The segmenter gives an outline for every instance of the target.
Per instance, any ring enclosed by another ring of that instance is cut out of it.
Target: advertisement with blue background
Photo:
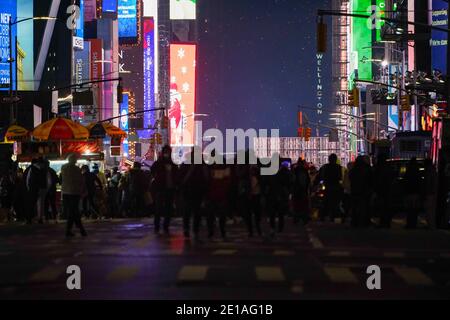
[[[128,130],[128,122],[129,102],[129,96],[127,93],[123,93],[123,99],[121,104],[120,105],[120,115],[122,116],[119,123],[120,125],[120,129],[124,130],[126,133]],[[124,156],[127,157],[128,155],[128,141],[126,138],[123,142],[123,147],[122,151]]]
[[[432,52],[432,68],[439,70],[444,74],[446,73],[446,61],[448,38],[448,33],[436,30],[432,30],[432,38],[431,42]],[[438,27],[446,29],[448,28],[448,2],[441,0],[433,0],[432,7],[432,25]]]
[[[9,18],[12,22],[16,21],[17,13],[16,0],[1,0],[0,3],[0,90],[9,90],[10,76],[10,66],[8,60],[10,55],[9,52]],[[13,62],[13,69],[12,79],[13,89],[15,89],[15,65]],[[14,26],[12,29],[12,41],[14,41],[16,34],[16,29]],[[16,56],[15,55],[15,46],[12,46],[12,57]]]
[[[117,12],[117,0],[103,0],[102,3],[102,11],[105,12],[109,13],[113,13]]]
[[[137,41],[137,34],[138,30],[137,25],[137,0],[118,0],[118,14],[119,34],[119,38],[131,38]]]
[[[144,79],[144,110],[147,110],[155,108],[155,87],[154,78],[155,69],[154,60],[154,48],[155,44],[154,39],[154,20],[151,18],[146,18],[143,22],[143,45],[144,61],[143,65]],[[155,112],[144,112],[144,127],[146,128],[150,127],[154,125],[155,116]],[[144,130],[140,136],[144,138],[149,138],[151,134],[151,130]]]

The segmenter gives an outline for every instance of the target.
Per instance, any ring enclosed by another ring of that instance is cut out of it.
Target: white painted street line
[[[137,266],[119,266],[112,271],[107,275],[107,279],[108,281],[117,282],[123,282],[131,280],[134,276],[138,273],[139,269]]]
[[[207,272],[209,267],[207,266],[184,266],[179,272],[177,278],[178,281],[202,281],[206,279]]]
[[[358,281],[356,277],[354,275],[349,268],[341,267],[324,267],[324,271],[331,281],[335,283],[349,283],[356,284]]]
[[[433,281],[426,275],[420,270],[418,268],[406,267],[397,267],[393,270],[409,285],[415,285],[428,286],[433,285]]]
[[[65,267],[58,265],[51,265],[53,266],[48,266],[36,272],[30,276],[29,280],[32,282],[43,282],[54,281],[58,279],[65,271]]]
[[[271,282],[281,282],[286,280],[283,272],[281,268],[279,267],[260,266],[255,268],[256,275],[258,280],[260,281]]]
[[[328,255],[330,256],[341,257],[346,257],[350,256],[350,252],[348,251],[330,251]]]
[[[291,256],[295,255],[295,252],[294,251],[286,250],[275,250],[273,253],[273,255],[278,256]]]
[[[384,252],[383,255],[384,257],[391,258],[404,258],[406,256],[404,252]]]
[[[214,255],[232,255],[236,253],[237,251],[238,250],[228,249],[218,249],[220,250],[216,250],[211,254]]]

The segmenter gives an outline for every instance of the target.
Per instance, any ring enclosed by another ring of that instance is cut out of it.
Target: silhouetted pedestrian
[[[354,227],[367,227],[369,224],[369,204],[372,192],[372,174],[370,165],[368,165],[363,156],[358,156],[353,167],[349,173],[349,177],[351,185],[352,209],[352,216],[351,225]]]
[[[308,223],[310,219],[311,210],[310,203],[310,188],[311,182],[308,170],[306,166],[306,163],[303,159],[299,159],[293,171],[294,178],[293,197],[293,201],[295,214],[294,221],[302,220],[304,224]]]
[[[164,217],[163,227],[165,234],[169,235],[169,228],[173,209],[176,177],[177,175],[177,168],[172,160],[171,152],[171,148],[167,145],[163,147],[162,156],[151,166],[151,175],[153,179],[151,187],[152,193],[155,197],[155,208],[154,229],[156,233],[160,233],[160,223],[161,217]]]
[[[67,216],[66,237],[71,237],[75,235],[72,232],[73,223],[78,227],[82,236],[86,236],[87,234],[82,224],[79,208],[81,196],[84,192],[85,186],[85,182],[82,174],[80,168],[76,165],[77,157],[74,153],[68,156],[68,163],[62,166],[61,171],[61,189],[63,200],[63,206]]]
[[[324,207],[321,219],[322,221],[328,215],[333,222],[334,218],[341,215],[340,208],[340,204],[342,196],[342,188],[341,184],[342,178],[342,168],[337,162],[338,159],[336,154],[332,154],[328,157],[329,162],[320,168],[319,174],[320,178],[323,182],[325,186],[325,192]]]
[[[377,162],[374,168],[374,174],[373,176],[375,197],[375,208],[378,209],[378,215],[380,218],[380,227],[385,228],[389,228],[392,220],[391,193],[392,184],[394,179],[394,172],[392,168],[388,163],[386,154],[380,154],[377,159]]]
[[[435,167],[431,159],[425,159],[424,184],[424,193],[425,197],[424,202],[425,210],[428,226],[430,229],[434,229],[437,227],[436,214],[437,189],[438,185],[438,181],[437,172]]]
[[[417,227],[418,216],[420,208],[420,195],[421,195],[423,186],[422,183],[419,166],[415,157],[410,159],[410,160],[407,166],[404,178],[405,194],[406,192],[405,201],[405,205],[407,212],[407,221],[406,228],[413,229]]]

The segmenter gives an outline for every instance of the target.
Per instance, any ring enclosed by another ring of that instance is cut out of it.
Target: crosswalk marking
[[[420,270],[418,268],[406,267],[395,267],[394,270],[408,285],[419,285],[426,286],[433,285],[433,281],[426,275]]]
[[[384,257],[391,258],[403,258],[405,257],[405,253],[401,252],[385,252],[383,253]]]
[[[54,266],[48,266],[36,272],[30,276],[29,280],[32,282],[43,282],[54,281],[58,279],[61,274],[65,271],[64,267],[62,266],[52,265]]]
[[[295,255],[295,252],[287,250],[275,250],[273,253],[273,255],[278,256],[291,256]]]
[[[350,256],[350,252],[348,251],[330,251],[329,254],[329,256],[334,256],[339,257]]]
[[[274,282],[280,282],[285,281],[285,277],[283,272],[281,268],[279,267],[260,266],[255,268],[257,278],[259,281]]]
[[[209,266],[184,266],[179,272],[177,277],[178,281],[200,281],[205,280]]]
[[[358,281],[356,277],[354,275],[349,268],[341,267],[324,267],[324,271],[331,281],[337,283],[357,283]]]
[[[149,235],[145,237],[144,237],[136,242],[134,246],[140,248],[147,247],[151,240],[152,240],[153,236]]]
[[[211,254],[216,255],[232,255],[236,253],[237,251],[238,250],[228,249],[218,249],[220,250],[216,250]]]
[[[118,282],[122,282],[127,281],[131,279],[138,273],[139,269],[137,266],[120,266],[111,271],[107,276],[107,280],[109,281]]]

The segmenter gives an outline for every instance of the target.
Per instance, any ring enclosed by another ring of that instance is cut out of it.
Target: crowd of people
[[[284,230],[285,218],[292,215],[294,223],[309,223],[313,214],[313,199],[323,190],[323,200],[318,208],[319,220],[341,218],[342,222],[349,220],[352,227],[367,227],[372,225],[374,216],[379,218],[379,227],[389,228],[393,217],[391,189],[396,176],[385,155],[381,155],[374,161],[366,156],[360,156],[353,162],[344,167],[339,164],[336,154],[329,155],[329,162],[318,170],[301,158],[293,165],[283,160],[276,175],[260,175],[260,164],[235,164],[217,163],[187,164],[175,165],[172,160],[170,147],[166,146],[149,170],[144,170],[138,161],[127,172],[122,172],[116,167],[103,172],[95,165],[91,168],[87,165],[77,166],[77,155],[70,155],[67,164],[63,165],[59,175],[51,168],[48,161],[42,158],[35,159],[25,171],[17,168],[2,176],[0,182],[1,209],[8,220],[18,219],[30,224],[34,221],[41,223],[62,217],[67,219],[66,236],[71,237],[74,223],[83,235],[87,235],[82,223],[82,216],[89,218],[154,217],[154,232],[169,234],[172,216],[176,215],[183,216],[184,237],[199,238],[202,218],[206,220],[207,234],[210,239],[215,236],[217,221],[221,238],[226,239],[227,220],[243,219],[250,237],[263,235],[262,221],[267,221],[270,229],[269,236],[273,237]],[[409,163],[404,176],[405,200],[408,229],[417,227],[418,216],[424,202],[429,226],[435,227],[434,209],[437,179],[436,171],[429,159],[425,163],[425,172],[421,174],[416,159],[412,158]],[[58,212],[56,189],[61,184],[62,210]]]

